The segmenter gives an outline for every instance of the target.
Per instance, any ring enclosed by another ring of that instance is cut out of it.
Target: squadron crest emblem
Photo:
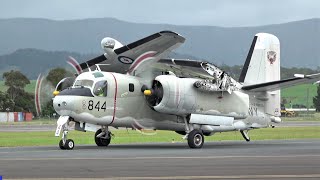
[[[267,58],[269,61],[271,65],[276,61],[277,53],[274,51],[268,51],[267,54]]]

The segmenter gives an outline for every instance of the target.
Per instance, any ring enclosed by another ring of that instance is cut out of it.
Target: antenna
[[[89,71],[90,72],[91,72],[91,68],[89,66],[87,62],[86,63],[87,67]]]
[[[95,64],[96,66],[96,70],[101,71],[99,64]]]

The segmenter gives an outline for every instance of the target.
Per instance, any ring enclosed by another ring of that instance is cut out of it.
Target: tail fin
[[[276,81],[280,80],[280,44],[279,39],[275,36],[270,34],[264,33],[259,33],[255,35],[252,43],[246,60],[238,82],[243,83],[244,86],[248,86],[272,81]],[[265,113],[274,116],[279,116],[280,110],[280,89],[275,91],[266,91],[263,96],[268,100],[264,102],[265,104]]]
[[[255,35],[252,43],[246,60],[241,73],[239,80],[239,82],[245,85],[249,85],[267,82],[278,80],[280,80],[280,45],[279,41],[277,37],[273,35],[265,33],[259,33]]]

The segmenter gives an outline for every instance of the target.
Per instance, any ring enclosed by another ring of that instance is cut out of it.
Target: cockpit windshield
[[[96,82],[96,83],[93,90],[94,95],[98,96],[102,96],[106,97],[107,95],[107,81],[103,80],[105,81],[100,81]]]
[[[78,86],[83,87],[87,87],[91,88],[93,85],[93,81],[91,80],[78,80],[74,83],[74,87],[80,87]]]

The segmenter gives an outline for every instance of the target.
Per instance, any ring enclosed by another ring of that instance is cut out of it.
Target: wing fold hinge
[[[209,74],[213,77],[212,79],[208,79],[196,81],[193,86],[200,90],[207,91],[228,91],[231,95],[232,91],[240,89],[239,88],[240,84],[236,81],[230,76],[225,72],[214,65],[206,62],[202,62],[204,63],[201,63],[201,67]]]

